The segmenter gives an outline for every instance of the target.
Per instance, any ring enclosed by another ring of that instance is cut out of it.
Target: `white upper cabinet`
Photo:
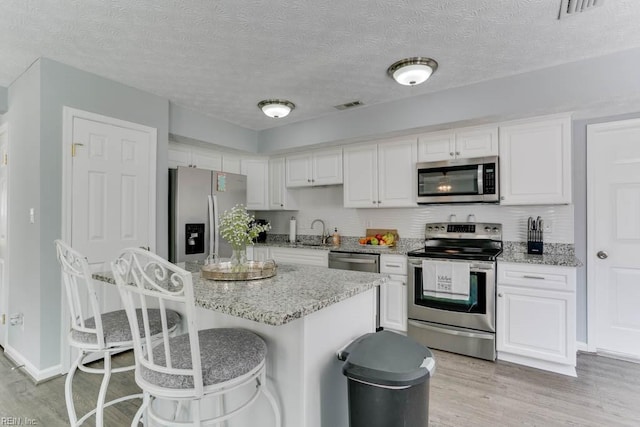
[[[306,187],[320,185],[334,185],[343,183],[342,156],[342,148],[336,149],[321,150],[308,153],[286,156],[286,187]]]
[[[491,126],[482,126],[448,130],[420,135],[418,139],[418,161],[422,162],[439,161],[460,158],[485,157],[486,156],[498,155],[498,128],[496,124]]]
[[[241,168],[240,164],[241,158],[239,155],[226,153],[219,151],[213,147],[210,149],[183,144],[170,141],[168,148],[168,168],[175,168],[179,166],[189,167],[193,167],[239,174],[241,173]]]
[[[416,206],[416,175],[415,165],[417,157],[417,148],[415,136],[374,144],[362,145],[344,148],[344,207],[361,208],[384,207],[399,207]]]
[[[295,201],[285,185],[285,157],[277,157],[269,159],[269,195],[268,197],[270,210],[287,210],[296,209]]]
[[[500,126],[500,204],[510,205],[567,204],[571,203],[571,123],[570,116],[564,115],[560,116],[556,115],[508,123]]]
[[[269,191],[269,186],[268,182],[269,176],[269,163],[267,158],[257,158],[255,159],[243,159],[241,162],[241,173],[247,176],[247,198],[246,207],[250,210],[269,210],[269,205],[268,197]]]
[[[208,150],[203,148],[191,147],[186,145],[170,143],[168,149],[168,168],[175,168],[179,166],[191,167],[195,167],[212,170],[222,170],[222,155],[212,150]]]

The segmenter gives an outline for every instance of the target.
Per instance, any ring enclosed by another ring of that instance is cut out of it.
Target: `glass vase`
[[[238,247],[233,247],[230,262],[231,260],[231,268],[232,272],[240,272],[245,271],[247,262],[246,251],[246,246],[240,246]]]

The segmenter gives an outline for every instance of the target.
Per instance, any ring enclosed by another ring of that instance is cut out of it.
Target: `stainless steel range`
[[[502,225],[493,223],[428,223],[425,227],[425,248],[409,252],[408,293],[408,335],[429,347],[494,361],[496,357],[495,335],[496,317],[495,313],[496,299],[496,258],[502,251]]]

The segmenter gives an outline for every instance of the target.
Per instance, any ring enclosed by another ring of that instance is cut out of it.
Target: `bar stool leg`
[[[260,380],[262,384],[261,390],[269,402],[274,412],[275,422],[275,427],[281,427],[281,415],[279,407],[275,398],[267,386],[266,371],[264,369],[260,377]]]
[[[96,405],[96,427],[103,427],[104,421],[104,407],[106,395],[111,375],[111,355],[109,351],[105,351],[103,357],[103,377]]]
[[[84,351],[79,351],[79,355],[76,359],[72,364],[70,368],[65,381],[65,397],[69,419],[71,426],[76,426],[78,421],[75,409],[72,390],[73,384],[73,379],[78,367],[85,355]]]

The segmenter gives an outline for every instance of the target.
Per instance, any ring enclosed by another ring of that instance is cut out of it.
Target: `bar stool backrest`
[[[203,397],[203,382],[201,366],[200,349],[197,326],[195,322],[195,306],[192,277],[191,273],[148,251],[138,248],[129,248],[122,251],[118,257],[112,264],[112,270],[128,317],[134,340],[134,350],[136,361],[136,380],[141,381],[140,369],[146,369],[146,375],[157,375],[165,378],[170,377],[180,384],[178,393],[185,397]],[[171,331],[167,326],[166,311],[167,307],[182,313],[188,336],[190,354],[182,354],[176,350],[172,351],[172,345],[176,340],[172,339]],[[149,317],[148,310],[152,308],[160,308],[162,327],[162,334],[153,339],[149,329]],[[191,357],[190,368],[176,368],[177,360],[186,357]],[[157,393],[162,395],[162,390],[158,388]],[[155,388],[147,383],[146,388]],[[177,390],[171,390],[175,396]]]
[[[64,287],[71,319],[71,328],[77,332],[95,335],[95,344],[82,343],[82,347],[97,350],[101,350],[105,348],[104,334],[99,301],[86,257],[61,240],[55,240],[57,257],[61,267]],[[91,318],[95,319],[92,325],[86,321]],[[89,304],[82,304],[86,298]]]

